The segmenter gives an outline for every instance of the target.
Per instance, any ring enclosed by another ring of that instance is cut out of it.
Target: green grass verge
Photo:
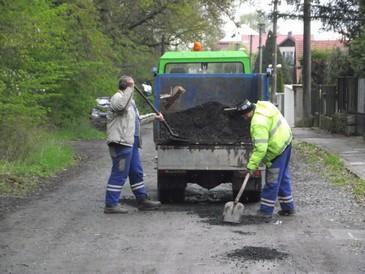
[[[358,201],[365,201],[365,180],[360,179],[355,175],[347,170],[344,165],[341,159],[337,155],[331,154],[320,148],[314,145],[303,142],[296,142],[294,145],[295,149],[301,153],[309,164],[321,174],[331,182],[336,185],[345,186],[349,185],[352,189],[355,197]],[[314,163],[319,163],[319,165],[315,165]]]
[[[75,164],[77,158],[73,149],[67,142],[71,140],[92,140],[105,138],[105,133],[95,129],[86,123],[70,126],[64,129],[53,132],[44,132],[42,129],[32,133],[31,144],[31,150],[24,156],[19,159],[10,161],[4,160],[0,160],[0,197],[22,197],[37,189],[42,178],[54,175],[58,172]],[[20,146],[23,144],[16,144]]]
[[[70,124],[66,127],[62,129],[57,131],[57,136],[62,139],[65,140],[101,140],[106,138],[106,133],[98,130],[96,128],[92,127],[89,121],[85,120],[80,122]]]
[[[45,177],[54,175],[57,172],[66,168],[75,163],[74,151],[71,146],[66,144],[54,134],[48,134],[42,136],[40,145],[27,155],[25,159],[13,161],[0,160],[0,194],[3,196],[12,196],[21,197],[33,191],[38,187],[41,177]]]

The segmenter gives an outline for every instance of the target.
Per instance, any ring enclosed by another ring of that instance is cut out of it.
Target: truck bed
[[[254,102],[265,97],[267,90],[267,84],[264,75],[260,74],[165,74],[156,76],[154,89],[155,91],[155,105],[163,113],[166,120],[176,134],[188,140],[187,144],[220,145],[237,145],[250,142],[249,125],[241,116],[235,113],[224,111],[224,108],[235,106],[247,99]],[[175,141],[171,137],[168,131],[159,122],[155,122],[154,131],[154,139],[156,144],[167,144],[175,145]],[[171,104],[164,104],[164,98],[177,86],[182,86],[186,91],[181,95]]]

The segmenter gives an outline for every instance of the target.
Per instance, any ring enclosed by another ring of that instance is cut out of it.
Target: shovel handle
[[[139,94],[146,102],[152,109],[156,114],[159,114],[159,112],[155,107],[148,99],[143,93],[137,86],[134,86],[134,88]]]
[[[155,113],[155,114],[159,114],[160,113],[156,108],[148,99],[143,93],[137,86],[134,86],[135,89],[139,94],[146,102],[152,109]],[[173,137],[179,138],[179,135],[174,132],[173,131],[168,123],[164,120],[160,121],[162,122],[169,132]]]
[[[242,185],[237,196],[236,197],[234,202],[236,205],[239,201],[242,195],[247,183],[250,176],[250,173],[247,173],[244,180]]]

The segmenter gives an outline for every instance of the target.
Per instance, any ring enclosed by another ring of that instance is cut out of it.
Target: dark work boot
[[[104,213],[107,214],[124,214],[128,213],[128,209],[125,208],[120,205],[115,205],[117,206],[105,206],[104,209]]]
[[[141,199],[137,200],[138,205],[138,209],[141,210],[153,210],[157,209],[161,207],[161,202],[157,201],[153,201],[147,198],[143,198],[145,199]]]
[[[255,217],[260,220],[261,220],[266,223],[272,222],[271,221],[273,217],[273,215],[272,214],[268,214],[260,210],[259,209],[256,213]]]
[[[295,215],[296,211],[295,213],[295,209],[284,209],[286,210],[282,210],[278,211],[278,215],[283,216],[291,216]]]

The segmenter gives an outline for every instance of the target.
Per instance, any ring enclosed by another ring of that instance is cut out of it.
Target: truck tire
[[[184,179],[184,177],[170,174],[168,175],[164,175],[158,174],[157,182],[158,194],[158,198],[161,203],[183,203],[185,199],[185,193],[186,183]]]

